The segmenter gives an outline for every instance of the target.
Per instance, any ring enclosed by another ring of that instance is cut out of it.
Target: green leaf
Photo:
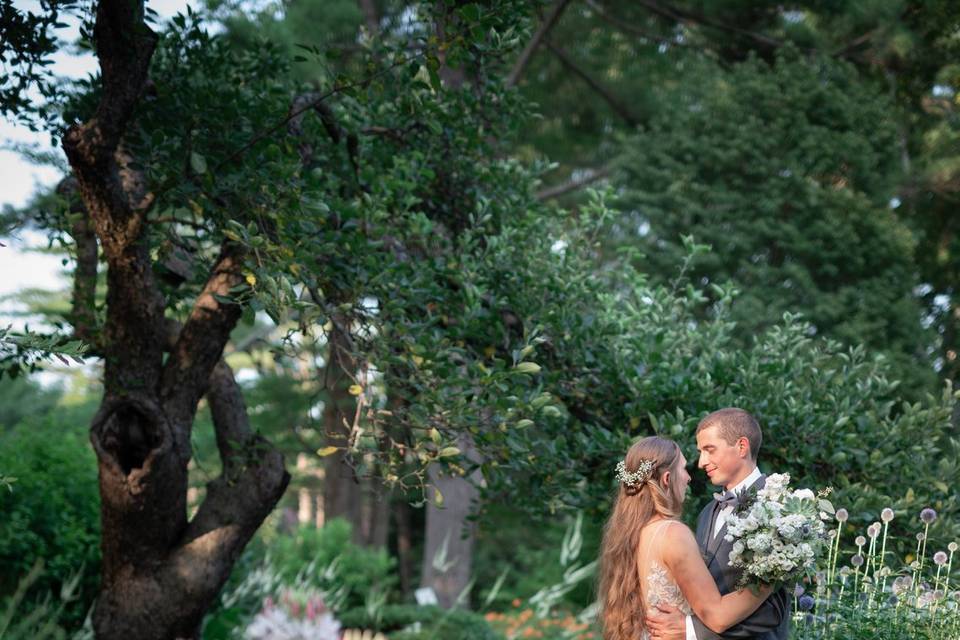
[[[533,362],[521,362],[514,367],[515,370],[521,373],[532,374],[536,374],[541,371],[541,367],[537,364]]]
[[[207,164],[204,156],[196,152],[191,152],[190,161],[191,170],[198,174],[203,174],[207,172]]]

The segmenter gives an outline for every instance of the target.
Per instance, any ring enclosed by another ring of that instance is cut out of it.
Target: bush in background
[[[19,424],[0,432],[0,469],[3,475],[17,479],[8,487],[0,487],[0,562],[4,569],[0,574],[0,599],[14,594],[21,579],[29,574],[37,561],[43,559],[44,569],[24,595],[20,611],[26,614],[48,594],[60,594],[64,584],[79,575],[75,598],[65,606],[60,622],[68,629],[77,627],[82,623],[95,596],[99,579],[100,558],[99,545],[100,519],[96,461],[87,439],[90,408],[86,406],[72,407],[61,406],[48,414],[24,418]]]

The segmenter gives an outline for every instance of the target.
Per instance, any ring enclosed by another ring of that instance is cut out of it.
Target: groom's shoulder
[[[712,509],[714,505],[714,500],[708,500],[701,510],[698,518],[702,518],[711,514]]]

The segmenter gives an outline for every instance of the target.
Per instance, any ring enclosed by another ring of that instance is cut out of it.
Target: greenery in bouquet
[[[758,584],[781,584],[794,582],[802,575],[813,571],[818,557],[828,548],[825,519],[828,511],[833,512],[833,506],[823,497],[818,498],[810,489],[790,490],[790,474],[770,474],[763,489],[742,496],[726,523],[726,541],[734,543],[729,558],[730,565],[743,570],[737,587],[742,588]]]

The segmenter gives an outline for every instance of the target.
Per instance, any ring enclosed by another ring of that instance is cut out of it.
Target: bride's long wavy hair
[[[656,436],[651,436],[634,443],[628,451],[625,460],[626,471],[631,473],[637,470],[643,459],[655,462],[649,478],[639,486],[629,486],[620,481],[610,517],[605,526],[601,550],[598,592],[601,622],[604,640],[639,640],[644,629],[644,610],[636,556],[639,550],[640,535],[644,526],[657,514],[666,518],[679,518],[685,494],[678,483],[672,482],[665,490],[659,482],[666,471],[672,471],[671,479],[677,475],[681,458],[680,448],[674,441]]]

